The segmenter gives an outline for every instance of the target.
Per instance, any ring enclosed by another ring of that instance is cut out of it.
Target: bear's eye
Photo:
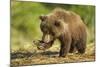
[[[60,26],[60,22],[59,21],[55,21],[54,25],[58,27]]]

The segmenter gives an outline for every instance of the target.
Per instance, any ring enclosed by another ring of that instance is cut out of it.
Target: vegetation
[[[92,57],[92,61],[94,58],[94,54],[93,50],[94,51],[95,35],[95,6],[85,5],[78,5],[62,4],[53,4],[45,3],[29,2],[25,2],[15,1],[11,1],[11,53],[12,64],[16,63],[16,60],[19,61],[17,62],[21,61],[21,63],[19,63],[16,65],[21,64],[23,65],[25,63],[28,64],[28,63],[24,62],[24,63],[22,63],[23,59],[25,58],[18,60],[16,59],[19,58],[19,56],[17,57],[15,57],[20,53],[24,53],[28,54],[26,53],[31,53],[28,56],[30,55],[33,56],[34,54],[33,60],[34,58],[35,57],[36,57],[37,53],[35,52],[39,52],[36,48],[35,44],[34,46],[32,42],[34,40],[42,39],[41,38],[42,34],[39,26],[40,24],[39,16],[43,14],[47,14],[51,12],[54,8],[59,7],[63,8],[67,10],[73,11],[80,15],[84,22],[87,26],[88,34],[87,46],[90,46],[87,49],[91,51],[93,55]],[[56,41],[53,47],[49,49],[51,52],[52,48],[53,50],[58,52],[59,48],[59,44],[58,41]],[[42,63],[39,63],[34,61],[35,62],[29,64],[42,64],[45,62]],[[81,59],[79,58],[77,59],[76,56],[73,56],[78,61]],[[63,63],[62,61],[58,61],[57,59],[58,63]],[[47,62],[50,63],[57,63],[56,61],[54,62]],[[81,56],[85,58],[82,59],[86,59],[87,54],[85,57],[83,56]],[[20,52],[15,56],[14,54],[18,53],[16,52]],[[25,55],[20,57],[24,57],[26,55],[24,54]],[[36,59],[40,59],[39,58],[35,58],[36,61]],[[91,43],[92,45],[92,46],[90,45]],[[12,59],[14,57],[15,59]],[[44,56],[42,59],[44,58],[45,60]],[[47,59],[48,55],[46,58]],[[88,53],[90,53],[89,51]],[[40,55],[42,55],[41,53]],[[50,60],[49,58],[48,60]],[[26,61],[28,62],[28,60]],[[66,62],[65,60],[64,62]],[[32,55],[31,54],[32,52]]]

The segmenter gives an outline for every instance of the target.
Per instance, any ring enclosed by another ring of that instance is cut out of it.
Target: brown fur
[[[79,53],[83,54],[84,52],[85,54],[86,44],[86,40],[87,36],[86,31],[86,27],[81,18],[79,15],[71,11],[67,11],[63,9],[59,8],[57,8],[52,11],[54,12],[52,12],[44,17],[45,16],[40,17],[41,21],[42,21],[40,26],[43,33],[46,34],[48,32],[51,36],[55,37],[53,38],[53,42],[55,39],[59,39],[60,43],[61,43],[61,47],[59,56],[64,57],[65,57],[68,52],[72,52],[70,53],[74,52],[75,49],[77,49]],[[54,24],[55,22],[57,22],[55,25],[57,26],[54,26]],[[42,23],[45,22],[47,23]]]

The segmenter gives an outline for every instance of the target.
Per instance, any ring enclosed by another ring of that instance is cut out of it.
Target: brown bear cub
[[[40,49],[46,49],[46,47],[51,47],[55,40],[56,39],[58,39],[60,42],[61,43],[59,56],[61,57],[65,57],[69,51],[71,53],[75,51],[75,50],[79,51],[77,52],[81,54],[85,53],[86,45],[87,35],[86,31],[86,27],[81,18],[79,15],[71,11],[67,11],[63,9],[59,8],[57,8],[55,9],[49,14],[42,16],[39,17],[41,21],[40,27],[42,32],[43,32],[42,40],[39,42],[41,42],[40,46],[42,46],[42,48],[40,47],[41,48],[37,47]]]

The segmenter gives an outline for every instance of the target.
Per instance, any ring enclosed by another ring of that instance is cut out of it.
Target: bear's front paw
[[[63,58],[67,56],[65,55],[59,55],[59,57],[63,57]]]

